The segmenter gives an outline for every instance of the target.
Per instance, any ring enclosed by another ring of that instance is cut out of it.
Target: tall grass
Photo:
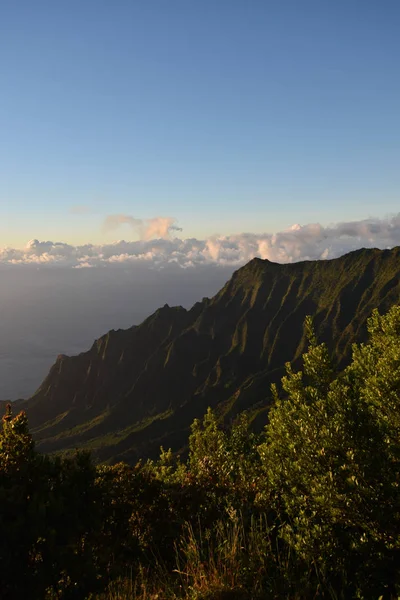
[[[247,525],[242,515],[231,511],[228,517],[217,521],[211,529],[202,529],[200,522],[196,530],[190,522],[185,525],[183,533],[175,548],[176,558],[176,567],[170,571],[160,561],[151,571],[140,566],[135,577],[128,577],[113,583],[106,594],[96,597],[99,600],[173,600],[177,599],[194,600],[253,600],[268,598],[301,598],[293,589],[297,586],[287,578],[290,571],[290,554],[285,550],[273,548],[276,543],[265,516],[252,517]]]

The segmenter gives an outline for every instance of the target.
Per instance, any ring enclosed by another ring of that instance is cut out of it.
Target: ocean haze
[[[63,267],[41,268],[20,266],[4,267],[0,270],[0,400],[23,398],[33,394],[42,381],[58,354],[75,354],[87,350],[95,339],[111,329],[126,328],[139,323],[156,309],[164,304],[181,305],[187,308],[202,297],[214,295],[231,275],[234,268],[209,265],[192,269],[183,269],[175,265],[159,270],[152,269],[147,266],[135,265],[129,268],[106,267],[95,269],[70,269]]]

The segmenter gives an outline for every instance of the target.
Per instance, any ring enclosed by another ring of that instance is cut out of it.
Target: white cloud
[[[59,242],[32,240],[22,249],[6,247],[0,250],[0,265],[63,265],[75,268],[84,268],[108,265],[123,265],[142,264],[160,268],[174,263],[184,268],[210,264],[237,267],[256,256],[276,262],[293,262],[304,260],[333,258],[360,247],[371,247],[388,248],[400,244],[400,214],[383,219],[372,219],[350,222],[344,222],[324,227],[317,223],[313,223],[302,226],[297,224],[284,231],[273,234],[266,233],[262,234],[245,233],[227,236],[214,236],[204,240],[172,238],[171,233],[177,229],[174,219],[167,217],[159,217],[143,221],[127,215],[111,215],[106,219],[105,226],[108,230],[116,229],[122,224],[127,224],[137,231],[142,239],[136,241],[120,241],[99,245],[88,244],[80,246]]]
[[[144,222],[144,226],[143,237],[146,240],[156,239],[158,238],[165,239],[169,238],[170,234],[174,231],[183,231],[175,223],[175,219],[168,217],[155,217],[148,220]]]
[[[173,231],[181,231],[183,230],[176,225],[176,219],[169,217],[156,217],[144,220],[136,218],[130,215],[122,214],[113,214],[106,217],[103,224],[103,232],[106,233],[113,231],[126,224],[131,227],[135,234],[139,236],[142,240],[164,239],[168,239]]]

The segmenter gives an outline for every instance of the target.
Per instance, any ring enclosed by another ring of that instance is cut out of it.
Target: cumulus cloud
[[[173,231],[182,231],[182,229],[175,224],[175,219],[168,217],[155,217],[144,222],[144,228],[143,237],[145,240],[149,240],[157,238],[165,239],[168,238]]]
[[[114,214],[106,217],[103,224],[103,232],[107,233],[117,229],[122,225],[127,225],[131,227],[135,234],[139,236],[141,240],[164,239],[168,239],[173,231],[181,231],[183,230],[176,225],[176,220],[171,217],[156,217],[144,220],[136,218],[130,215],[122,214]]]
[[[125,223],[137,230],[141,239],[137,241],[120,241],[99,245],[90,244],[75,246],[59,242],[32,240],[23,249],[3,248],[0,252],[0,264],[7,265],[27,264],[40,265],[64,265],[76,268],[84,268],[108,265],[124,265],[143,264],[158,268],[173,264],[186,268],[198,265],[217,265],[237,267],[255,257],[281,263],[305,260],[333,258],[361,247],[389,248],[400,244],[400,213],[392,217],[339,223],[325,227],[317,223],[302,225],[294,225],[288,229],[274,234],[268,233],[261,234],[247,233],[224,236],[214,236],[204,240],[192,238],[184,239],[176,237],[172,238],[171,234],[176,228],[174,219],[158,217],[144,221],[125,215],[113,215],[107,218],[107,226],[112,230]]]

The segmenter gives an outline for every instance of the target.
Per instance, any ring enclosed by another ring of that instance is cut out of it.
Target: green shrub
[[[77,453],[72,459],[37,454],[24,412],[13,417],[8,406],[0,433],[0,545],[1,599],[58,599],[113,598],[167,599],[280,598],[395,598],[400,586],[400,307],[393,307],[384,317],[375,312],[369,321],[369,342],[353,348],[352,362],[340,373],[334,373],[326,346],[316,341],[311,319],[305,321],[310,346],[303,357],[303,370],[295,373],[288,363],[281,391],[273,387],[274,403],[263,435],[252,434],[245,414],[230,427],[223,426],[211,410],[193,423],[187,463],[176,460],[171,451],[162,450],[159,461],[94,467],[87,453]]]

